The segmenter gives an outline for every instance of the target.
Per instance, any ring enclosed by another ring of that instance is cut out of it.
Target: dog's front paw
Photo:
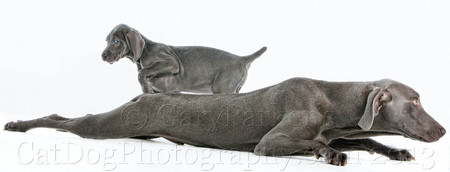
[[[16,131],[25,132],[25,130],[21,127],[20,126],[18,123],[22,122],[20,121],[16,121],[18,122],[10,122],[6,124],[5,123],[4,130],[11,131]]]
[[[331,149],[322,149],[316,154],[316,158],[321,157],[319,156],[324,157],[325,162],[329,164],[340,166],[342,166],[346,165],[347,161],[347,155],[338,151]]]
[[[409,151],[407,150],[401,149],[403,150],[394,149],[390,151],[389,152],[388,156],[391,160],[408,161],[415,160],[415,157],[411,155]]]

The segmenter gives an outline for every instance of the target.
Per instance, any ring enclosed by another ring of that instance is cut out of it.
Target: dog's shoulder
[[[321,81],[308,78],[300,77],[296,77],[287,80],[281,83],[280,84],[280,85],[284,85],[290,87],[308,86],[309,87],[314,86],[318,83],[323,81]]]

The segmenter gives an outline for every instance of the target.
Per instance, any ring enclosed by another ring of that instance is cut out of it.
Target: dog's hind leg
[[[131,137],[129,138],[144,140],[159,138],[158,136],[133,136],[135,137]],[[176,141],[171,139],[165,138],[167,140],[178,145],[184,145],[184,143]]]
[[[4,126],[4,130],[25,132],[34,128],[53,128],[59,130],[67,131],[75,134],[81,137],[86,138],[103,139],[116,138],[133,137],[136,133],[131,132],[120,125],[115,125],[111,115],[102,114],[98,115],[87,115],[83,117],[75,118],[65,118],[55,114],[52,115],[36,119],[24,121],[10,122]]]
[[[240,85],[242,81],[243,80],[237,77],[242,75],[242,69],[234,69],[236,70],[225,71],[217,75],[214,80],[211,86],[211,91],[215,94],[225,94],[238,93],[239,89],[238,88]]]
[[[108,112],[96,115],[88,115],[76,118],[66,118],[55,114],[48,116],[32,120],[12,122],[7,123],[4,127],[4,130],[25,132],[34,128],[52,128],[60,130],[64,130],[75,134],[85,138],[107,139],[118,138],[125,138],[139,136],[151,136],[154,126],[152,125],[148,125],[149,119],[153,119],[147,115],[151,115],[146,107],[149,107],[145,102],[140,100],[140,96],[136,97],[136,98],[120,107]]]

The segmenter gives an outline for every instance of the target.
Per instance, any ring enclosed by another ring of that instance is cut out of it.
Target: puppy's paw
[[[19,123],[22,121],[19,121],[15,122],[10,122],[6,124],[5,123],[4,130],[10,131],[14,131],[25,132],[26,130],[25,131],[22,127],[21,128]]]
[[[152,88],[148,86],[149,87],[143,87],[142,90],[143,93],[154,94],[155,93],[153,89]]]
[[[409,151],[407,150],[401,149],[403,150],[394,149],[390,151],[389,152],[388,156],[391,160],[408,161],[415,160],[415,157],[411,155]]]

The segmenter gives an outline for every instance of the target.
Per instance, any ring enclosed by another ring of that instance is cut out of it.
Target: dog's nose
[[[107,60],[106,59],[109,55],[109,53],[107,52],[103,52],[101,56],[102,56],[103,60]]]
[[[446,131],[444,128],[441,128],[440,131],[442,136],[445,135]]]

